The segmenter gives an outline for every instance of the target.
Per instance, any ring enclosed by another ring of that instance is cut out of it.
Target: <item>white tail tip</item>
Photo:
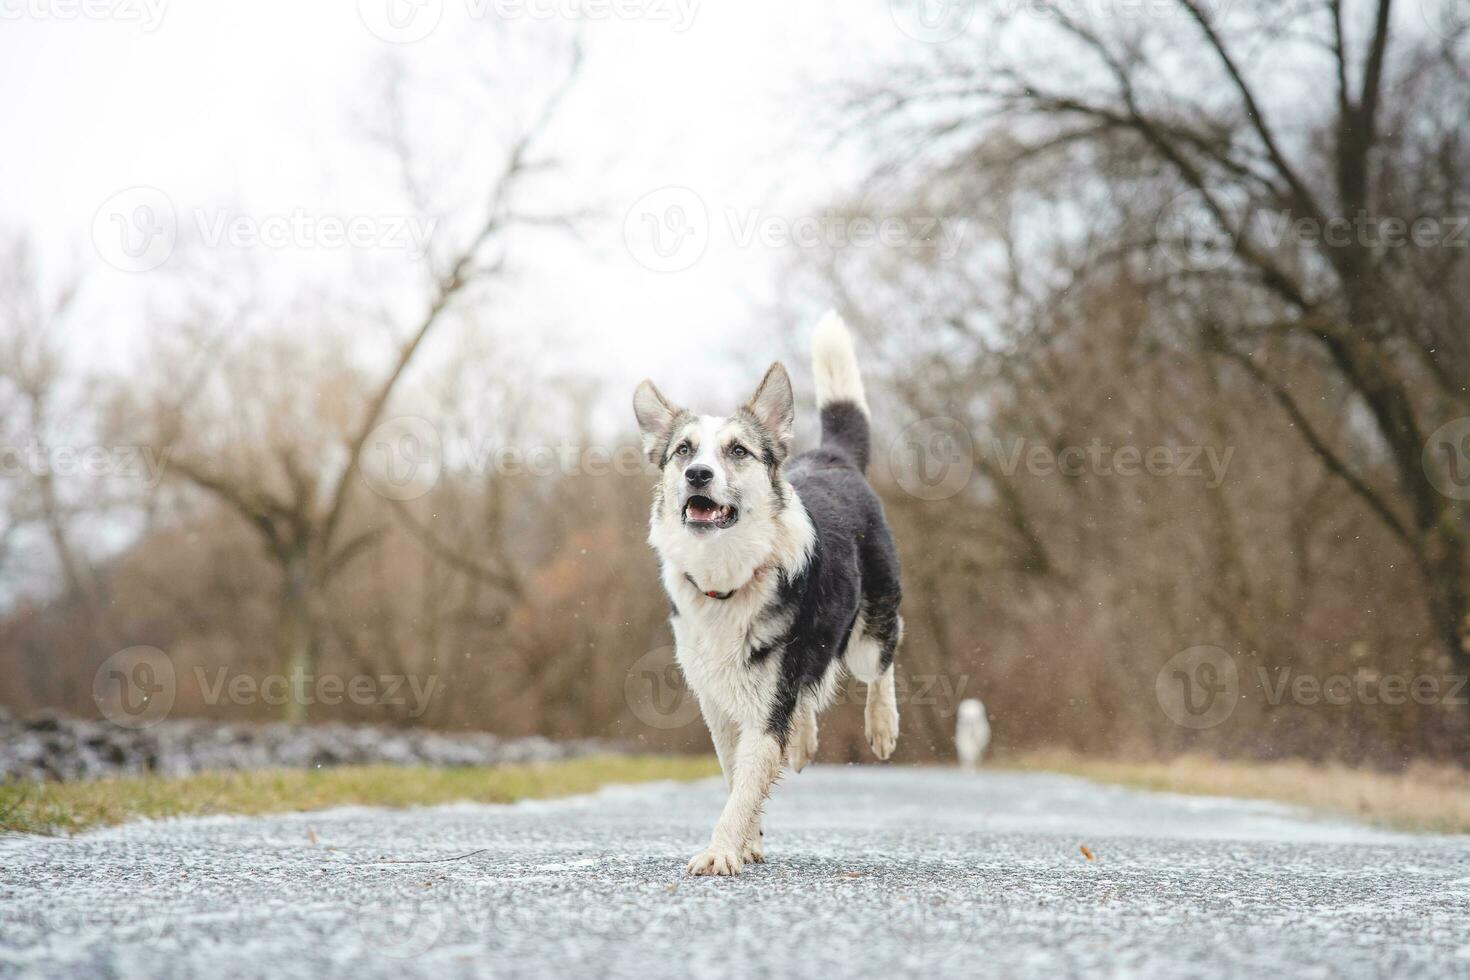
[[[819,321],[813,334],[812,353],[818,408],[840,401],[854,402],[865,414],[870,414],[851,336],[841,316],[830,309]]]

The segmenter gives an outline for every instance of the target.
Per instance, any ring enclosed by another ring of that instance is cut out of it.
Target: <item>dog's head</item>
[[[655,499],[654,522],[708,540],[722,539],[771,520],[783,509],[788,491],[779,471],[790,450],[794,418],[794,403],[790,379],[782,364],[772,364],[751,399],[729,416],[696,415],[669,402],[648,379],[635,391],[634,406],[646,455],[660,468],[661,476]]]

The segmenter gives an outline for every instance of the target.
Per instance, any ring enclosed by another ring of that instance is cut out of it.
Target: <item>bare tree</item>
[[[1309,451],[1390,532],[1417,572],[1438,645],[1462,666],[1470,666],[1470,516],[1465,503],[1437,490],[1433,461],[1425,460],[1426,439],[1441,423],[1470,413],[1470,332],[1465,329],[1467,251],[1450,240],[1470,207],[1465,178],[1470,156],[1460,120],[1470,109],[1464,46],[1434,37],[1414,18],[1399,16],[1391,0],[1353,6],[1338,0],[1232,6],[1226,18],[1202,0],[1174,0],[1170,16],[1086,20],[1071,4],[1042,1],[1015,18],[997,12],[985,50],[948,51],[896,81],[863,90],[852,107],[890,136],[896,126],[922,140],[930,191],[958,202],[1001,199],[1042,228],[1076,230],[1012,259],[1013,295],[1053,305],[1087,282],[1128,280],[1143,291],[1142,319],[1193,334],[1195,342],[1234,365],[1263,390]],[[1304,362],[1349,393],[1347,415],[1328,415],[1296,386]],[[976,308],[958,314],[989,329],[1019,311]],[[1290,86],[1271,66],[1296,65]]]
[[[74,540],[79,502],[88,498],[84,492],[64,494],[53,461],[58,437],[74,443],[87,437],[89,420],[74,415],[64,421],[72,427],[62,434],[67,365],[60,344],[62,326],[78,290],[75,282],[66,282],[50,297],[44,295],[37,278],[34,260],[26,244],[20,239],[9,242],[0,258],[0,295],[3,299],[3,331],[0,335],[0,398],[5,401],[5,431],[0,445],[7,454],[9,491],[4,522],[0,527],[0,561],[6,544],[26,525],[36,525],[43,531],[56,559],[67,601],[74,604],[88,625],[88,634],[95,640],[99,616],[92,569],[83,548]]]
[[[379,377],[344,380],[348,387],[361,386],[354,417],[315,419],[328,430],[317,435],[332,445],[315,445],[277,430],[278,438],[259,440],[246,455],[209,453],[193,417],[200,385],[180,384],[180,397],[165,401],[154,414],[156,443],[171,447],[170,469],[227,505],[256,531],[281,576],[278,610],[279,647],[291,690],[285,717],[295,724],[306,719],[306,702],[299,694],[313,673],[320,651],[330,585],[343,571],[381,540],[386,528],[379,522],[354,523],[351,519],[361,482],[360,466],[370,438],[408,370],[432,333],[447,319],[464,296],[501,273],[505,258],[494,249],[512,229],[527,222],[545,223],[549,219],[520,208],[519,195],[527,177],[548,167],[541,143],[578,74],[581,50],[572,48],[562,80],[510,144],[484,196],[480,221],[462,241],[441,248],[425,310],[396,344],[388,366]],[[243,388],[235,390],[245,406],[259,401],[260,392]],[[287,412],[269,423],[290,426],[301,419]],[[261,406],[266,417],[283,406]],[[276,367],[290,373],[291,365],[283,360]]]

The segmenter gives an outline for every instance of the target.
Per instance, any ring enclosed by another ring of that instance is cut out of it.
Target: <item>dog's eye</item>
[[[680,456],[686,456],[690,454],[691,450],[690,444],[686,441],[681,443],[675,450],[675,455]]]
[[[731,455],[737,458],[743,458],[749,455],[748,451],[744,446],[737,443],[733,445],[730,450]]]

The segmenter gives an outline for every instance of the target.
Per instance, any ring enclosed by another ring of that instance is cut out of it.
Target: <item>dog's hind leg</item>
[[[858,620],[848,646],[846,662],[849,671],[866,684],[865,733],[874,754],[881,760],[888,760],[895,748],[899,733],[899,720],[896,698],[894,656],[902,634],[902,621],[893,608],[897,603],[873,602]]]
[[[899,731],[899,719],[897,707],[893,665],[890,663],[874,682],[868,683],[865,716],[865,733],[874,754],[881,760],[887,760],[895,749]]]

